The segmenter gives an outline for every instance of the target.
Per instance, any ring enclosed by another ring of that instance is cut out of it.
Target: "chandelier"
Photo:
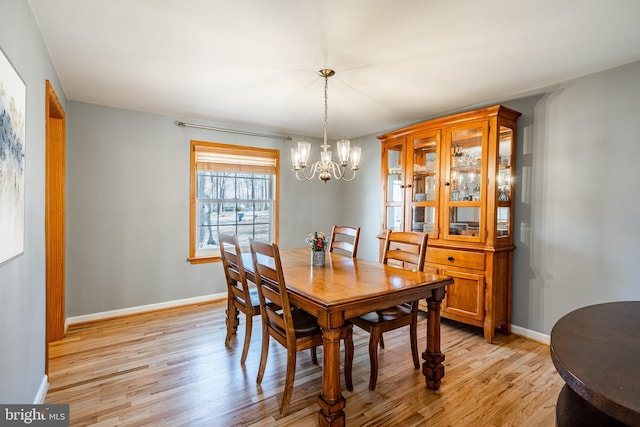
[[[354,179],[359,166],[361,154],[361,147],[350,147],[350,140],[341,140],[337,142],[337,146],[339,162],[335,162],[331,160],[332,152],[328,150],[330,146],[327,142],[327,115],[328,93],[328,78],[335,74],[334,70],[328,69],[322,69],[317,73],[325,79],[324,92],[324,134],[321,155],[321,159],[310,165],[308,163],[311,145],[309,142],[298,142],[297,147],[291,147],[291,155],[292,165],[296,178],[300,181],[306,181],[312,179],[318,174],[320,180],[325,183],[330,180],[332,176],[339,180],[350,181]],[[352,175],[348,178],[346,177],[347,167],[351,162]],[[304,171],[309,166],[309,175]]]

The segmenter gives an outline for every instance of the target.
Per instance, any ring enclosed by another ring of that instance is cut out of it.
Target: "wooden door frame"
[[[49,80],[46,80],[45,111],[46,121],[45,200],[45,234],[46,256],[46,331],[45,354],[45,374],[48,374],[49,343],[64,337],[65,331],[65,235],[66,195],[65,191],[66,171],[66,119],[65,112]]]

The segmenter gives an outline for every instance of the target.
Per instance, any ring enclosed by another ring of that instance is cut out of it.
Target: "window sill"
[[[220,262],[221,260],[220,256],[215,256],[211,257],[191,257],[186,260],[192,264],[200,264],[216,262]]]

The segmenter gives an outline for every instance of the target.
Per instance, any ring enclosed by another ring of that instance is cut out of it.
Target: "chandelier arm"
[[[294,169],[295,175],[297,180],[302,182],[307,181],[313,178],[314,178],[315,174],[316,174],[315,169],[315,165],[310,168],[311,174],[307,176],[305,172],[305,168],[304,168],[297,170]],[[299,171],[301,173],[302,177],[302,179],[299,175]]]
[[[299,172],[301,171],[297,170],[299,171],[293,171],[295,172],[295,176],[297,180],[302,182],[307,181],[311,178],[307,178],[304,174],[304,172],[301,174],[303,175],[302,178],[299,176]]]
[[[340,166],[340,165],[335,162],[331,162],[331,169],[333,174],[336,179],[337,180],[341,180],[344,175],[344,171]]]
[[[346,167],[345,169],[345,173],[344,173],[342,178],[341,179],[342,181],[349,182],[353,180],[356,176],[357,171],[352,169],[353,173],[354,174],[350,177],[352,178],[347,178],[343,177],[346,175]]]
[[[341,180],[347,182],[352,181],[355,177],[357,173],[357,171],[352,169],[353,173],[351,177],[350,178],[346,178],[347,171],[347,167],[346,166],[344,167],[335,162],[332,162],[331,168],[334,176],[337,180]]]

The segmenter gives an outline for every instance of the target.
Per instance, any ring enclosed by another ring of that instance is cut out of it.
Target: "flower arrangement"
[[[312,251],[322,251],[326,250],[327,240],[326,235],[322,232],[316,232],[309,234],[306,240],[310,247]]]

